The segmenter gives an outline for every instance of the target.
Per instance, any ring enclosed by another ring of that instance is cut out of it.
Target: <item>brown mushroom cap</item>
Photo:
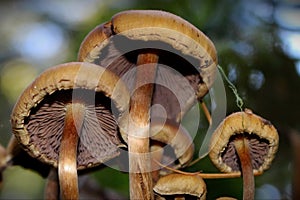
[[[236,198],[230,197],[219,197],[215,200],[238,200]]]
[[[217,57],[215,48],[212,42],[199,30],[194,26],[185,20],[173,14],[164,11],[146,10],[133,10],[121,12],[112,17],[112,20],[98,26],[87,35],[80,47],[78,56],[78,60],[95,63],[108,68],[121,77],[131,90],[136,89],[131,87],[134,80],[132,73],[126,74],[136,66],[136,58],[139,53],[150,50],[153,51],[159,55],[158,77],[154,91],[153,98],[153,104],[160,104],[164,107],[169,118],[181,119],[184,114],[193,104],[197,98],[202,98],[208,91],[214,80],[217,62]],[[175,69],[173,71],[167,68]]]
[[[77,165],[79,169],[98,165],[119,154],[118,147],[121,143],[119,139],[116,119],[112,113],[115,106],[120,116],[126,109],[129,101],[129,93],[118,77],[107,70],[97,65],[86,63],[73,62],[59,65],[51,68],[42,73],[22,94],[19,98],[13,110],[11,118],[12,130],[17,140],[30,155],[37,158],[41,161],[56,167],[58,158],[61,136],[64,126],[65,106],[75,101],[85,104],[86,108],[86,112],[78,148]]]
[[[248,138],[253,170],[254,173],[261,173],[265,170],[269,168],[273,159],[278,148],[279,141],[279,137],[277,131],[273,125],[268,121],[264,119],[257,115],[253,114],[249,109],[244,112],[240,112],[234,113],[224,119],[218,127],[214,133],[212,137],[210,147],[210,151],[209,155],[211,160],[215,165],[219,169],[224,172],[232,172],[241,171],[238,156],[235,150],[233,142],[236,138],[243,137]]]
[[[172,195],[176,196],[177,195],[189,195],[194,196],[200,199],[206,199],[206,185],[202,178],[198,176],[179,174],[174,173],[161,177],[156,184],[153,189],[156,193],[162,196]]]
[[[175,155],[179,162],[179,166],[177,167],[182,167],[186,165],[192,160],[194,151],[194,146],[193,141],[186,129],[179,124],[175,123],[171,121],[167,121],[163,123],[157,120],[158,121],[153,121],[151,122],[150,135],[151,140],[157,141],[166,144],[170,145],[174,150]],[[169,155],[164,155],[167,156]]]

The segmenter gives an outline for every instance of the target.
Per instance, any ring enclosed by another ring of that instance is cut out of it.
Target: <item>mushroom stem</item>
[[[60,189],[62,199],[79,199],[78,185],[77,164],[77,149],[79,137],[81,130],[84,118],[85,112],[85,105],[78,103],[74,103],[66,106],[65,124],[62,136],[59,156],[58,165],[58,170]]]
[[[249,146],[249,142],[246,138],[242,137],[235,140],[234,141],[234,145],[240,161],[242,170],[243,182],[243,199],[246,200],[253,200],[254,198],[255,187],[254,180],[254,176],[253,172],[252,163]]]
[[[153,87],[153,83],[155,79],[158,57],[156,54],[150,53],[143,53],[138,56],[137,62],[136,83],[136,90],[132,96],[130,107],[130,116],[131,118],[129,126],[130,128],[128,138],[129,160],[129,165],[130,195],[130,199],[153,199],[152,185],[150,149],[149,145],[150,125],[150,108],[152,100]]]
[[[162,164],[156,160],[153,160],[154,162],[163,168],[167,169],[174,172],[186,175],[192,175],[199,176],[204,179],[214,179],[231,178],[237,178],[241,176],[241,172],[237,172],[223,173],[211,173],[193,172],[186,172],[176,169],[172,168]],[[254,176],[258,176],[262,174],[262,172],[258,171],[257,171],[253,173]]]
[[[208,121],[210,126],[212,125],[212,120],[211,115],[204,101],[201,101],[201,106],[205,115],[205,117],[206,117]]]
[[[52,168],[47,178],[46,184],[44,192],[44,199],[49,200],[58,200],[59,198],[59,192],[58,177],[58,173],[56,168]]]

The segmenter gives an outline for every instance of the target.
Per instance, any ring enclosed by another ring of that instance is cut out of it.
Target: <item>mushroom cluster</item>
[[[207,191],[203,178],[215,178],[243,176],[245,184],[254,185],[253,174],[258,174],[269,167],[277,149],[278,137],[276,130],[270,123],[248,111],[235,114],[225,119],[214,134],[209,155],[214,164],[228,175],[199,173],[191,174],[177,170],[187,166],[193,158],[194,150],[193,138],[181,124],[182,119],[192,106],[202,100],[214,83],[217,66],[217,54],[213,43],[197,28],[185,20],[168,12],[152,10],[131,10],[118,13],[110,20],[94,28],[81,43],[78,55],[78,61],[62,64],[49,68],[38,76],[21,94],[12,111],[11,122],[13,135],[7,149],[0,148],[0,184],[2,180],[2,172],[8,165],[21,165],[37,171],[44,177],[48,177],[45,192],[46,199],[60,198],[65,199],[79,199],[78,171],[97,167],[110,160],[119,156],[122,148],[128,150],[130,193],[130,199],[143,199],[188,198],[205,199]],[[244,192],[246,198],[251,200],[254,189]]]
[[[189,172],[185,172],[164,166],[168,169],[175,172],[175,174],[171,174],[163,177],[158,181],[154,188],[154,190],[159,199],[166,199],[171,195],[179,198],[179,194],[182,196],[194,194],[199,199],[205,198],[206,194],[205,190],[201,193],[196,193],[196,191],[201,189],[205,183],[199,184],[197,188],[187,182],[193,180],[189,177],[196,177],[202,179],[234,178],[242,176],[243,178],[243,200],[254,200],[255,190],[254,176],[260,175],[271,166],[271,162],[272,162],[278,149],[279,141],[279,137],[276,129],[270,122],[255,114],[249,109],[245,109],[245,111],[234,113],[228,116],[222,121],[214,132],[211,138],[209,156],[214,165],[221,171],[225,173],[209,173],[197,172],[193,173]],[[176,179],[180,179],[182,190],[178,189],[176,194],[174,187],[176,187],[177,183]],[[230,197],[220,197],[220,199],[233,199]],[[186,185],[190,185],[189,189],[184,189]]]

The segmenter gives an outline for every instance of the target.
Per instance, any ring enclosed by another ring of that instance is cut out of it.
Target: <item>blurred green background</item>
[[[224,69],[229,78],[237,87],[247,107],[273,123],[279,131],[280,137],[280,148],[271,168],[261,176],[256,178],[256,199],[292,199],[292,183],[294,176],[294,148],[291,144],[290,136],[293,131],[299,135],[300,127],[300,20],[300,5],[298,0],[189,0],[154,0],[150,1],[132,0],[99,1],[93,0],[82,1],[78,0],[69,1],[53,0],[49,1],[33,0],[1,0],[0,5],[0,134],[0,143],[5,147],[11,135],[9,119],[12,108],[23,89],[42,71],[54,65],[76,60],[77,53],[80,43],[88,32],[97,25],[109,20],[111,16],[120,11],[130,9],[158,9],[168,11],[178,15],[189,21],[205,33],[214,43],[218,52],[219,63]],[[11,167],[4,174],[4,181],[0,189],[0,199],[39,199],[43,197],[43,188],[46,181],[35,173],[19,167]],[[89,177],[84,176],[82,179],[86,187],[87,198],[99,198],[99,188],[116,191],[120,195],[128,199],[128,176],[113,169],[105,169],[91,173]],[[242,179],[225,179],[223,180],[207,180],[208,194],[208,199],[214,199],[221,196],[232,196],[240,199],[242,195]],[[188,170],[212,172],[218,171],[212,166],[208,158],[205,158]],[[227,114],[238,111],[233,93],[227,88]],[[199,133],[194,142],[201,140],[201,132],[205,132],[207,125],[205,121],[200,126]],[[92,191],[87,182],[94,187]]]

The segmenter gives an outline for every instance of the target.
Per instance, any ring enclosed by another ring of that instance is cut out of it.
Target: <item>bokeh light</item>
[[[62,50],[69,46],[68,41],[64,34],[62,29],[58,26],[52,23],[47,22],[45,23],[36,23],[30,24],[19,29],[13,37],[13,41],[12,41],[15,51],[20,52],[21,56],[22,56],[31,60],[48,60],[53,58],[59,56]]]

